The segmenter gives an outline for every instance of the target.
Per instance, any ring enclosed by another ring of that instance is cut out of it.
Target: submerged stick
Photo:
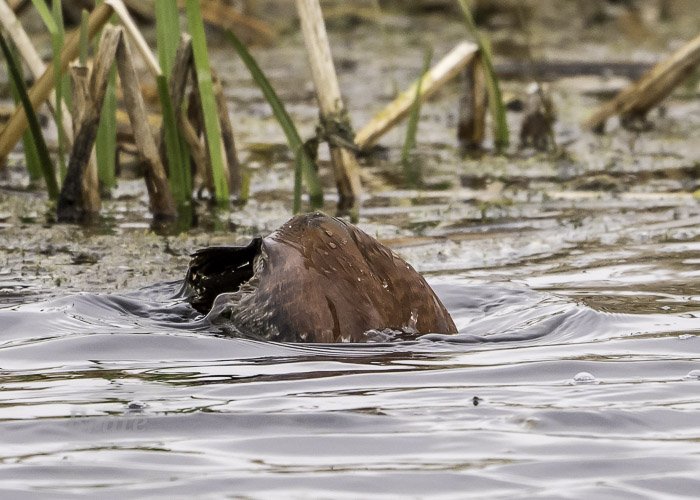
[[[361,129],[356,133],[355,142],[360,149],[367,149],[376,143],[380,137],[393,127],[407,115],[415,98],[418,81],[416,81],[381,111],[377,114]],[[451,51],[425,74],[422,78],[420,97],[423,102],[432,95],[447,82],[456,76],[476,54],[478,50],[477,45],[469,42],[462,42]]]
[[[0,133],[0,160],[4,159],[14,147],[26,129],[27,125],[27,118],[22,108],[17,108],[10,119]],[[54,86],[54,66],[50,65],[33,86],[28,93],[31,104],[35,109],[46,100]],[[88,23],[88,37],[92,38],[108,21],[113,9],[108,5],[103,3],[96,7],[89,16]],[[60,59],[61,70],[65,71],[69,63],[78,56],[80,35],[79,30],[73,32],[67,38]]]
[[[700,63],[700,35],[699,35],[676,51],[668,58],[658,63],[638,81],[625,88],[616,97],[600,106],[584,121],[583,126],[592,129],[602,131],[607,119],[614,115],[619,114],[625,120],[644,117],[649,110],[655,106],[671,93],[674,88],[687,77],[692,70]]]
[[[323,134],[330,138],[329,145],[336,183],[339,195],[338,208],[339,212],[357,211],[361,189],[359,169],[354,151],[342,145],[339,141],[333,140],[332,134],[337,134],[345,130],[350,134],[349,120],[342,99],[331,53],[321,9],[318,0],[296,0],[297,9],[301,21],[301,25],[320,109],[322,127],[326,129]],[[348,142],[352,142],[352,137],[348,137]]]

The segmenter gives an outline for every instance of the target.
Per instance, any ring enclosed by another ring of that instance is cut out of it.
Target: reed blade
[[[3,36],[0,32],[0,47],[7,62],[11,78],[14,84],[26,115],[30,131],[32,135],[36,146],[42,173],[46,182],[49,197],[53,200],[57,199],[59,194],[59,190],[50,156],[34,109],[31,103],[19,69],[19,66]]]
[[[163,120],[162,121],[163,126],[170,185],[176,204],[180,207],[190,201],[191,193],[191,178],[189,169],[189,165],[185,163],[181,154],[182,148],[180,141],[177,123],[167,83],[166,77],[162,75],[156,78],[161,106]]]
[[[155,5],[157,46],[159,62],[162,73],[169,79],[175,59],[181,31],[180,28],[178,7],[176,2],[172,0],[156,0]]]
[[[320,208],[323,204],[323,192],[315,163],[306,150],[297,129],[275,91],[255,60],[245,46],[232,31],[228,30],[226,34],[230,42],[250,72],[254,80],[263,93],[265,98],[271,107],[274,115],[284,132],[295,159],[294,212],[298,213],[301,209],[301,186],[302,174],[309,192],[310,204],[312,208]]]
[[[203,113],[205,133],[210,159],[216,200],[220,204],[227,204],[229,200],[229,191],[227,170],[224,158],[220,125],[217,111],[203,22],[198,0],[187,0],[186,9],[189,30],[192,37],[192,46],[198,85]]]
[[[472,15],[467,0],[457,0],[462,11],[467,29],[474,38],[479,47],[485,72],[485,78],[488,96],[488,100],[489,110],[492,116],[494,131],[494,145],[499,152],[505,149],[509,144],[509,132],[506,117],[506,110],[499,84],[494,68],[490,41],[478,29]]]
[[[401,161],[408,184],[414,187],[419,186],[421,179],[420,161],[416,158],[412,158],[417,143],[416,139],[421,108],[421,98],[422,84],[425,76],[429,70],[432,58],[432,48],[426,47],[424,54],[421,74],[418,80],[416,87],[415,97],[411,106],[402,153]]]

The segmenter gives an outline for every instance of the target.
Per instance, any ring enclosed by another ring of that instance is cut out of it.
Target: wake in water
[[[449,282],[434,284],[434,289],[451,314],[459,330],[458,334],[448,335],[438,332],[419,336],[390,331],[376,332],[369,339],[384,345],[394,343],[421,349],[437,342],[452,344],[489,344],[510,342],[548,344],[586,342],[632,335],[636,333],[653,334],[694,331],[699,330],[698,319],[667,314],[614,314],[597,311],[566,298],[511,284],[483,284]],[[253,332],[242,332],[226,326],[214,313],[204,316],[192,308],[181,296],[182,281],[175,281],[156,284],[134,292],[123,294],[99,294],[83,293],[41,302],[20,305],[0,310],[1,341],[4,347],[25,343],[31,339],[48,339],[69,335],[135,333],[229,337],[258,340]]]

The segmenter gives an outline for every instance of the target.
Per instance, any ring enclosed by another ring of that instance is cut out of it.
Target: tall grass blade
[[[401,158],[402,163],[408,184],[415,187],[420,183],[421,178],[420,163],[417,158],[411,158],[416,146],[416,138],[421,107],[421,99],[420,99],[424,77],[429,70],[432,57],[432,48],[426,47],[424,55],[422,69],[420,77],[416,86],[415,96],[411,106]]]
[[[48,150],[42,134],[40,126],[35,112],[29,99],[21,74],[19,70],[19,66],[5,40],[4,36],[0,32],[0,47],[7,61],[10,76],[16,88],[21,102],[26,115],[30,130],[36,145],[43,176],[46,182],[50,199],[57,199],[59,194],[58,186]]]
[[[98,172],[98,177],[102,185],[108,189],[113,188],[116,184],[116,173],[117,124],[116,113],[117,108],[116,87],[116,66],[113,64],[107,80],[107,84],[95,141],[95,148]]]
[[[162,75],[157,77],[157,84],[163,119],[165,150],[169,172],[169,180],[175,201],[180,209],[191,200],[192,183],[187,144],[180,136],[178,124],[178,118],[175,114],[174,107],[169,91],[168,82],[172,75],[173,68],[177,54],[181,33],[177,3],[171,0],[156,0],[155,4],[158,57]]]
[[[467,29],[474,38],[479,47],[485,72],[485,77],[489,101],[489,109],[493,119],[494,129],[494,142],[496,149],[500,152],[508,146],[509,142],[509,132],[506,117],[506,109],[502,97],[498,80],[493,65],[493,61],[490,41],[477,28],[469,6],[466,0],[457,0],[463,13],[465,22]]]
[[[166,78],[170,78],[178,47],[180,36],[179,12],[176,1],[170,0],[156,0],[155,5],[157,42],[158,56],[162,73]]]
[[[176,204],[180,207],[190,201],[191,194],[192,190],[191,185],[191,176],[189,168],[181,154],[181,146],[177,124],[177,119],[175,115],[169,92],[167,79],[162,75],[157,78],[158,93],[161,103],[166,151],[169,173],[169,180],[171,188]]]
[[[229,189],[223,151],[221,133],[214,93],[203,22],[198,0],[187,0],[186,8],[189,30],[192,37],[193,54],[194,58],[201,103],[202,105],[206,139],[210,158],[216,201],[221,204],[229,203]]]
[[[25,160],[30,179],[30,183],[37,181],[42,175],[35,143],[31,133],[28,129],[23,135],[22,138],[24,150]],[[10,78],[10,88],[13,99],[16,105],[21,105],[18,91],[13,81]],[[19,60],[15,46],[10,46],[15,60]],[[24,75],[21,64],[18,68],[21,77],[24,78]],[[8,64],[8,75],[9,73],[9,66]]]
[[[323,203],[323,191],[318,177],[316,165],[305,149],[299,134],[286,109],[257,63],[245,46],[229,29],[226,34],[234,48],[250,72],[256,83],[260,88],[271,107],[274,115],[282,128],[295,158],[294,212],[298,213],[301,208],[301,177],[303,173],[309,193],[311,208],[320,208]]]

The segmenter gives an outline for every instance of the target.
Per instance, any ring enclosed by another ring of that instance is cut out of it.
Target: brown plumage
[[[347,222],[318,213],[296,216],[267,237],[255,239],[246,247],[216,247],[203,249],[194,254],[186,278],[186,287],[191,304],[200,312],[207,313],[213,309],[213,317],[226,319],[240,332],[276,341],[307,342],[361,342],[367,340],[366,331],[388,329],[414,333],[456,333],[456,328],[449,314],[422,276],[403,260],[375,239]]]

